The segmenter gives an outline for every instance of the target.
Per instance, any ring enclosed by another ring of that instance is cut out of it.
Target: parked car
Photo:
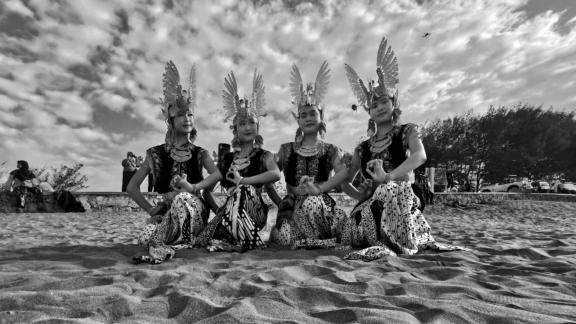
[[[562,183],[558,185],[558,192],[561,193],[576,194],[576,184],[572,183]]]
[[[514,176],[509,176],[506,183],[501,184],[497,183],[492,185],[485,184],[480,187],[479,192],[527,192],[532,190],[532,186],[526,178],[522,179],[515,179]]]
[[[531,184],[534,192],[538,192],[543,193],[550,192],[550,190],[551,188],[549,183],[545,181],[541,180],[536,180],[538,181],[533,181]]]

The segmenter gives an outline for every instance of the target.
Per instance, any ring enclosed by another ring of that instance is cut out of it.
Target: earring
[[[263,147],[264,142],[263,137],[259,134],[258,134],[255,139],[255,142],[254,147],[259,149]]]
[[[368,124],[367,135],[368,137],[372,137],[376,132],[376,125],[374,121],[375,120],[369,119]]]
[[[301,142],[303,140],[304,134],[300,127],[299,127],[296,132],[295,138],[295,142]]]

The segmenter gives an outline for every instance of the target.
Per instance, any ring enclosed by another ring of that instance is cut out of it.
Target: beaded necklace
[[[372,136],[370,139],[370,151],[373,153],[380,153],[390,146],[389,145],[392,143],[392,136],[395,128],[394,127],[391,129],[383,135],[377,138],[376,135]]]
[[[177,162],[185,162],[189,160],[192,156],[192,154],[193,144],[189,142],[186,143],[179,146],[174,145],[170,150],[170,155],[173,160]]]
[[[257,149],[253,148],[247,156],[243,157],[239,157],[239,152],[235,152],[234,155],[234,159],[231,166],[232,167],[239,171],[244,169],[247,168],[250,164],[251,160],[257,152]]]

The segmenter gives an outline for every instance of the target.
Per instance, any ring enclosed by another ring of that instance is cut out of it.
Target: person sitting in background
[[[18,196],[18,207],[24,208],[27,194],[34,187],[38,185],[38,181],[31,181],[37,177],[29,169],[29,165],[27,161],[23,160],[19,160],[17,163],[17,169],[10,172],[9,177],[7,181],[4,186],[8,191],[14,191]]]

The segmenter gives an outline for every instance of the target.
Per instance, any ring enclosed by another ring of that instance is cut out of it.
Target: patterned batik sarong
[[[215,232],[213,237],[215,240],[211,242],[211,251],[244,251],[259,248],[266,248],[267,244],[263,241],[259,232],[266,225],[268,209],[262,198],[260,193],[251,185],[241,185],[232,189],[224,205],[218,211],[215,217],[210,223],[218,223],[219,225]]]
[[[170,259],[174,256],[176,250],[201,246],[205,246],[209,240],[204,233],[206,221],[209,211],[202,199],[190,193],[185,192],[178,194],[170,204],[170,209],[164,214],[160,223],[156,224],[147,224],[138,239],[138,243],[148,248],[148,255],[137,256],[133,259],[137,262],[148,262],[153,264],[157,264]]]
[[[278,243],[285,246],[289,246],[293,249],[304,248],[312,249],[317,248],[330,248],[335,247],[341,236],[342,231],[342,227],[346,218],[344,211],[336,207],[336,203],[327,193],[315,196],[296,196],[292,194],[287,195],[278,206],[278,213],[273,240]]]
[[[351,213],[345,226],[341,245],[350,245],[354,247],[359,247],[364,249],[346,254],[345,259],[369,261],[381,258],[385,256],[403,254],[412,255],[421,250],[431,249],[441,251],[466,250],[465,248],[439,243],[434,240],[430,227],[419,209],[419,201],[413,192],[409,182],[390,182],[390,183],[378,186],[370,198],[358,204]]]

